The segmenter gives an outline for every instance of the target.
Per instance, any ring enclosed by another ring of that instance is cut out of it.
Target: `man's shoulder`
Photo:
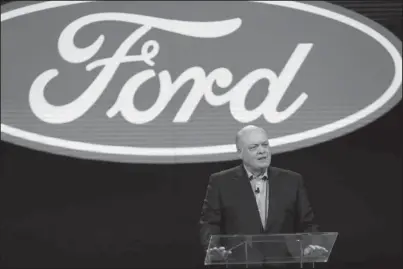
[[[270,172],[271,172],[276,175],[281,176],[283,176],[293,178],[301,178],[302,176],[301,174],[294,171],[282,168],[274,167],[270,167]]]
[[[241,169],[242,169],[242,165],[238,165],[224,170],[222,170],[214,173],[210,176],[217,177],[224,177],[231,176],[239,174]],[[276,167],[270,166],[269,171],[275,175],[287,176],[294,177],[302,177],[302,175],[294,171],[287,169]]]
[[[270,166],[269,171],[269,172],[273,177],[274,178],[280,179],[284,181],[289,181],[296,182],[300,180],[302,180],[302,175],[294,171],[282,168]],[[242,164],[233,167],[216,172],[212,174],[211,175],[211,179],[214,180],[224,181],[241,176],[243,174],[242,171]]]
[[[303,178],[301,174],[291,170],[275,167],[271,167],[270,170],[273,175],[273,179],[282,182],[282,184],[290,185],[294,185],[296,186],[302,184],[303,184]]]

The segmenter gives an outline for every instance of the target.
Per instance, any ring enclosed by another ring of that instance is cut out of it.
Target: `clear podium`
[[[242,235],[238,234],[234,235],[212,235],[206,253],[204,265],[222,265],[229,267],[232,265],[244,265],[243,268],[253,267],[257,265],[284,264],[291,264],[289,263],[299,264],[301,269],[306,264],[311,264],[314,268],[316,263],[327,263],[338,235],[335,231],[330,233],[308,233],[286,234]],[[220,248],[225,248],[225,253],[216,250]]]

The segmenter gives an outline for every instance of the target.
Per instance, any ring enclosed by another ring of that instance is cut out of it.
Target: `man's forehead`
[[[255,145],[268,143],[268,139],[256,139],[254,140],[253,139],[245,141],[245,144],[248,145]]]
[[[254,129],[252,130],[245,130],[245,131],[242,135],[243,140],[248,144],[259,143],[263,143],[267,141],[268,139],[267,135],[265,131],[261,129]]]

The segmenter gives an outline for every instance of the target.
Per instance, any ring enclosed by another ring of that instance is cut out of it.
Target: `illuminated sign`
[[[336,138],[370,123],[391,109],[401,98],[402,65],[401,41],[377,23],[348,10],[323,2],[308,3],[282,1],[231,2],[76,1],[49,1],[35,4],[20,2],[3,5],[1,19],[2,33],[1,48],[1,140],[47,152],[77,157],[121,162],[152,163],[198,162],[232,160],[237,158],[234,142],[235,133],[248,123],[263,127],[269,132],[273,153],[286,152]]]

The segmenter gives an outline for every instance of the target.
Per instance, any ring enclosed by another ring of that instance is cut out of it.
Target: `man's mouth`
[[[266,160],[268,158],[266,157],[262,156],[264,157],[259,157],[258,160]]]

